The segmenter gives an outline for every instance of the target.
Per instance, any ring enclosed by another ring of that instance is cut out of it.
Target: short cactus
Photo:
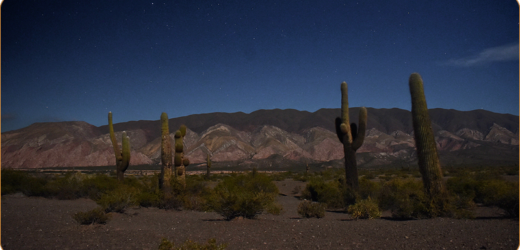
[[[358,182],[358,177],[356,157],[356,151],[360,148],[364,141],[367,121],[367,111],[365,107],[361,107],[359,115],[359,130],[355,123],[349,124],[348,88],[346,81],[341,84],[342,101],[341,110],[341,118],[337,117],[335,121],[336,131],[338,137],[344,148],[346,180],[346,184],[354,190],[358,190],[359,185]]]
[[[438,156],[436,144],[426,102],[424,91],[422,77],[417,73],[412,73],[409,79],[409,85],[412,103],[412,114],[415,142],[417,151],[419,166],[423,181],[426,193],[430,198],[432,202],[441,201],[445,193],[445,188],[442,180],[443,176]]]
[[[210,169],[212,164],[209,153],[208,152],[207,159],[207,169],[206,178],[209,179],[210,177]]]
[[[162,164],[159,184],[161,189],[162,189],[166,192],[169,192],[171,188],[170,185],[173,164],[172,163],[172,154],[171,141],[169,133],[168,118],[167,114],[163,112],[161,115],[161,133],[162,131],[161,140],[161,160]]]
[[[115,135],[113,127],[112,117],[112,113],[109,111],[108,117],[110,137],[113,146],[114,152],[116,159],[116,163],[117,177],[119,181],[124,181],[124,173],[127,169],[129,165],[130,159],[130,146],[129,137],[127,136],[125,131],[123,131],[122,136],[122,151],[120,151]]]
[[[175,136],[175,157],[174,161],[176,177],[179,182],[184,188],[186,185],[186,179],[185,175],[186,171],[186,168],[189,164],[189,160],[188,158],[184,156],[184,143],[183,139],[186,134],[186,126],[182,124],[178,131],[176,131]]]

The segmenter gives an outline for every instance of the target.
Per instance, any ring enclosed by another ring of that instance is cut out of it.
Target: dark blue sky
[[[314,112],[319,108],[340,108],[340,83],[345,80],[349,85],[350,107],[398,108],[410,110],[411,104],[408,86],[408,76],[415,71],[422,75],[429,108],[457,109],[465,111],[479,109],[518,115],[519,91],[519,10],[517,2],[512,0],[458,1],[449,0],[435,1],[408,0],[396,1],[276,1],[272,0],[254,1],[99,1],[5,0],[2,6],[2,101],[2,132],[24,127],[36,122],[79,120],[98,126],[107,124],[107,113],[112,110],[115,123],[136,120],[159,120],[161,112],[167,112],[170,118],[194,114],[216,112],[250,112],[260,109],[289,108]]]

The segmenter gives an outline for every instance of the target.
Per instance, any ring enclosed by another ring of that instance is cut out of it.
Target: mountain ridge
[[[337,161],[343,158],[342,147],[335,134],[334,121],[335,117],[340,115],[340,109],[320,109],[314,112],[276,109],[274,110],[258,110],[247,114],[242,112],[197,114],[169,119],[170,136],[173,141],[173,132],[183,123],[188,127],[185,143],[187,154],[193,164],[204,163],[208,153],[214,162],[251,163],[273,159],[296,162],[322,162]],[[53,123],[36,123],[22,129],[2,133],[2,166],[17,168],[31,168],[65,166],[91,166],[114,165],[115,161],[111,144],[108,134],[108,125],[96,126],[83,122],[57,122]],[[505,162],[518,163],[518,116],[495,113],[483,110],[463,111],[440,109],[430,109],[430,114],[438,148],[448,158],[458,162],[469,162],[468,158],[478,159],[483,157],[483,164],[492,164],[504,158]],[[415,161],[412,119],[409,111],[395,108],[391,109],[380,109],[368,108],[367,135],[365,142],[358,152],[366,155],[360,158],[360,167],[390,164],[394,162],[411,162]],[[121,137],[122,131],[126,131],[131,139],[132,155],[131,164],[160,164],[160,120],[155,121],[132,121],[113,124],[117,139]],[[482,157],[472,153],[479,147],[489,147],[489,153],[496,156]],[[350,120],[357,123],[358,108],[350,108]]]

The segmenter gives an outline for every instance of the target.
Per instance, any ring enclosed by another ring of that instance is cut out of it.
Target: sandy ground
[[[177,243],[181,243],[188,239],[204,243],[208,238],[216,238],[219,243],[228,243],[228,249],[517,249],[519,240],[519,224],[518,219],[503,218],[500,210],[482,207],[477,209],[477,220],[462,220],[442,218],[402,221],[391,220],[389,212],[385,212],[382,219],[366,220],[351,220],[348,214],[330,211],[321,219],[303,219],[295,212],[300,201],[291,194],[294,187],[305,183],[289,180],[276,183],[280,190],[279,202],[284,208],[285,212],[278,216],[263,214],[254,220],[243,220],[224,221],[219,214],[190,211],[167,211],[154,208],[131,208],[124,214],[114,214],[107,224],[86,226],[77,224],[72,218],[73,214],[79,211],[86,211],[97,207],[96,203],[88,199],[68,200],[56,200],[41,198],[29,198],[19,194],[3,196],[1,203],[1,242],[3,249],[157,249],[162,238],[166,238]]]

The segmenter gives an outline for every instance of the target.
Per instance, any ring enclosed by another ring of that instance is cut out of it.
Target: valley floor
[[[124,214],[112,213],[112,217],[106,225],[81,226],[71,216],[79,211],[86,211],[97,207],[96,203],[88,199],[65,200],[25,197],[19,194],[2,196],[1,207],[1,242],[3,249],[157,249],[163,237],[180,245],[188,239],[202,243],[211,238],[216,238],[218,243],[228,243],[228,249],[517,249],[519,240],[519,223],[517,219],[502,218],[500,210],[482,207],[478,208],[477,219],[465,220],[442,218],[402,221],[391,220],[388,212],[383,213],[383,218],[371,220],[351,220],[347,213],[328,211],[323,219],[303,219],[295,212],[300,201],[290,193],[298,185],[305,186],[302,182],[287,180],[276,183],[280,191],[279,202],[284,208],[285,212],[278,216],[263,214],[256,220],[243,220],[224,221],[219,214],[190,211],[167,211],[154,208],[138,208],[130,209]]]

